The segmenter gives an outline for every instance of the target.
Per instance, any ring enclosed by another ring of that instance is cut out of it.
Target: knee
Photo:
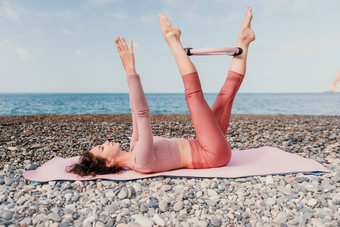
[[[221,96],[225,102],[230,101],[228,100],[234,99],[235,95],[236,97],[236,92],[234,90],[228,89],[226,90],[224,90],[219,93],[219,96]]]
[[[205,97],[203,95],[202,89],[198,88],[196,89],[186,89],[185,92],[185,96],[186,100],[190,99],[191,98],[201,98]]]
[[[227,144],[220,148],[219,151],[215,157],[215,167],[225,166],[228,165],[231,159],[231,149],[228,143]]]

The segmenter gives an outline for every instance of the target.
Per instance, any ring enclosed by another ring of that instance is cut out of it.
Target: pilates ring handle
[[[242,48],[238,47],[234,47],[236,48],[204,48],[198,49],[188,48],[184,48],[185,51],[188,56],[197,55],[223,55],[236,56],[242,54],[243,52]]]

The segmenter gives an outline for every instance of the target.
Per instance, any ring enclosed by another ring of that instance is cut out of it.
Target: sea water
[[[130,113],[129,94],[123,94],[111,93],[105,94],[86,93],[76,94],[0,94],[0,115],[26,115],[49,114],[101,114]],[[237,114],[285,115],[340,115],[340,93],[274,93],[270,94],[266,93],[240,93],[235,97],[232,113]],[[167,94],[163,93],[151,94],[146,94],[147,101],[150,108],[150,113],[158,113],[162,114],[173,113],[189,113],[185,100],[184,94]],[[211,107],[217,95],[213,93],[209,93],[204,95],[207,102]]]

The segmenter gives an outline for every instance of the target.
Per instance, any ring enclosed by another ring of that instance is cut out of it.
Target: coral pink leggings
[[[200,169],[203,168],[209,168],[227,165],[231,158],[231,148],[226,138],[226,134],[229,123],[233,101],[243,79],[243,75],[232,71],[229,71],[226,81],[220,91],[211,109],[204,98],[199,78],[197,72],[196,72],[182,76],[185,88],[185,97],[190,113],[192,121],[196,134],[196,139],[189,140],[194,168]]]

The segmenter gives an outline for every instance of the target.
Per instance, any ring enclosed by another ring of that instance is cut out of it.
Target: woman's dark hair
[[[94,177],[98,174],[103,174],[116,173],[120,171],[121,169],[122,168],[116,165],[112,167],[107,167],[106,164],[106,160],[102,158],[96,157],[91,153],[89,151],[85,151],[80,158],[78,163],[73,164],[73,165],[66,167],[66,171],[72,173],[74,173],[80,176],[86,176],[90,175]]]

